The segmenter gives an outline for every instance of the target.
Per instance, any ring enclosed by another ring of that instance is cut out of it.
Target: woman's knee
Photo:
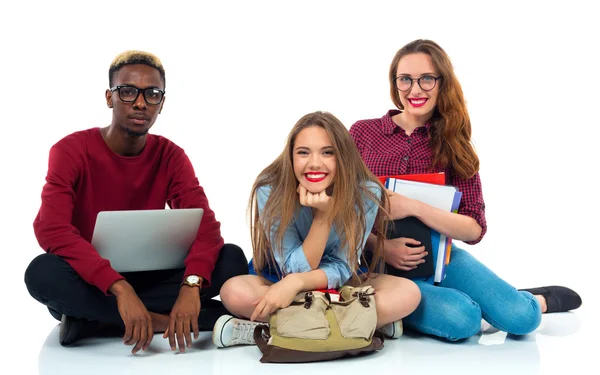
[[[416,283],[411,280],[407,279],[400,278],[397,278],[395,287],[397,294],[401,300],[398,302],[405,306],[409,310],[409,313],[413,311],[417,308],[420,303],[421,299],[421,292],[419,288]]]
[[[414,311],[420,303],[421,293],[417,285],[411,280],[388,275],[378,275],[370,281],[375,290],[378,307],[378,317],[382,325],[392,321],[402,319]]]
[[[240,293],[240,286],[242,286],[239,277],[234,277],[227,280],[222,286],[220,290],[220,297],[221,301],[225,304],[229,304],[234,303],[239,295],[244,293]]]
[[[447,321],[447,330],[446,338],[451,341],[457,341],[471,337],[480,332],[481,328],[482,314],[480,306],[476,303],[470,300],[469,303],[464,303],[451,307],[444,311],[445,318]]]
[[[407,284],[406,287],[411,297],[410,301],[409,302],[413,307],[414,305],[413,311],[417,308],[420,303],[421,299],[421,292],[417,284],[411,281],[410,284]]]
[[[450,341],[456,341],[468,338],[480,332],[482,315],[480,306],[465,294],[458,291],[446,288],[433,290],[431,288],[439,288],[431,286],[430,288],[421,289],[422,294],[421,301],[417,309],[406,320],[407,326],[421,332],[443,338]]]
[[[492,325],[496,328],[504,331],[510,334],[517,335],[526,335],[536,330],[541,322],[542,316],[541,307],[534,296],[525,296],[517,303],[511,304],[509,309],[505,309],[503,312],[492,318],[486,319]]]
[[[254,297],[255,293],[253,293],[251,286],[248,282],[248,275],[241,275],[228,279],[223,285],[220,290],[220,298],[227,310],[234,314],[238,315],[254,302]]]

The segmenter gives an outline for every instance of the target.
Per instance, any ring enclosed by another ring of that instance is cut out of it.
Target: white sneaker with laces
[[[384,335],[386,337],[392,339],[396,339],[403,335],[403,329],[402,320],[398,320],[398,321],[393,322],[385,325],[379,329]]]
[[[255,327],[261,324],[266,324],[261,322],[254,322],[247,320],[236,318],[230,315],[222,315],[217,321],[214,326],[212,336],[213,343],[219,348],[237,345],[255,345],[254,334]]]

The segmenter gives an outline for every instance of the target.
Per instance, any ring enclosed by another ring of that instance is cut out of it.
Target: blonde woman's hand
[[[270,286],[267,290],[258,300],[254,302],[255,309],[250,318],[251,321],[267,321],[270,314],[281,308],[285,308],[289,306],[300,291],[302,287],[302,283],[293,273],[278,282]]]
[[[312,193],[310,192],[300,184],[297,189],[299,196],[300,204],[309,207],[314,208],[321,213],[326,213],[331,207],[333,202],[333,198],[327,195],[325,191],[317,193]]]

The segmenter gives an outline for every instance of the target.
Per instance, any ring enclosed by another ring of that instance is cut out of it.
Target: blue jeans
[[[541,306],[535,297],[529,292],[519,291],[500,278],[466,251],[452,245],[451,260],[447,268],[446,278],[437,287],[424,281],[414,280],[421,292],[421,302],[415,311],[402,320],[406,327],[423,333],[440,337],[452,341],[468,338],[480,332],[482,317],[495,328],[514,335],[523,335],[534,331],[541,323]]]

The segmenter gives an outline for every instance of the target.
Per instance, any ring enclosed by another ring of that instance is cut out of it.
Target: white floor
[[[600,306],[600,296],[593,275],[597,274],[595,253],[591,248],[587,261],[576,261],[577,267],[569,267],[564,257],[554,256],[538,257],[540,249],[527,243],[517,246],[492,246],[483,244],[476,249],[471,249],[472,253],[510,283],[520,288],[547,285],[566,285],[577,291],[582,297],[583,305],[574,312],[544,315],[542,322],[536,331],[519,339],[491,329],[462,343],[450,343],[428,337],[408,333],[397,340],[386,340],[382,351],[366,357],[310,364],[263,364],[259,362],[261,354],[256,346],[216,349],[213,345],[209,333],[203,333],[190,350],[183,354],[172,353],[162,335],[156,335],[148,352],[136,355],[130,355],[131,347],[123,345],[119,338],[99,338],[82,340],[77,347],[65,348],[58,344],[58,323],[42,304],[30,297],[22,280],[22,273],[30,261],[32,251],[20,253],[6,273],[0,272],[3,299],[0,318],[3,323],[0,345],[0,374],[38,374],[42,375],[55,374],[65,375],[78,374],[199,374],[203,375],[269,373],[290,375],[327,374],[339,369],[344,373],[411,375],[496,374],[512,375],[523,374],[556,374],[563,375],[600,374],[596,366],[599,355],[600,326],[597,317]]]
[[[328,362],[305,364],[263,364],[258,361],[261,354],[257,346],[252,346],[217,349],[212,344],[209,333],[202,333],[191,350],[183,354],[172,353],[162,335],[156,335],[149,351],[135,356],[130,354],[130,348],[123,345],[118,338],[98,338],[82,340],[77,347],[63,348],[58,343],[59,325],[49,329],[44,343],[37,352],[31,348],[20,366],[31,370],[22,373],[34,373],[38,369],[40,375],[61,374],[155,374],[178,373],[184,374],[199,373],[206,375],[214,374],[269,373],[325,373],[329,374],[333,371],[345,373],[364,373],[425,374],[433,373],[456,374],[472,374],[476,373],[493,374],[598,374],[593,367],[595,361],[590,343],[597,340],[593,327],[595,323],[592,313],[582,308],[576,312],[545,315],[541,325],[534,333],[519,339],[491,329],[462,343],[450,343],[409,333],[396,340],[386,340],[383,351],[364,357]]]

